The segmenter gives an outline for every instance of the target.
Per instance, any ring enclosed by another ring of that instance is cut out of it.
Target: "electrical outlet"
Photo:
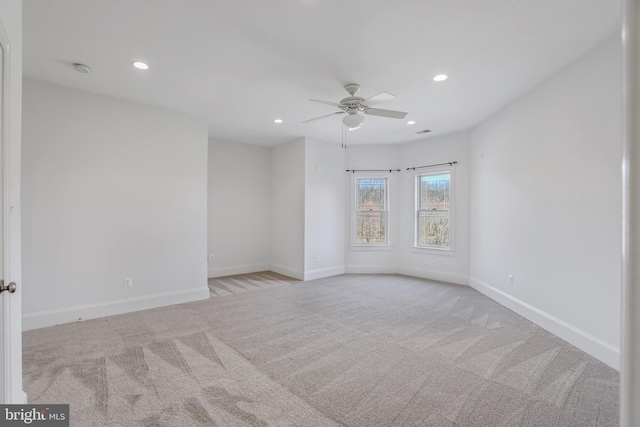
[[[513,275],[508,275],[508,284],[511,286],[515,285],[514,284],[514,279]]]
[[[214,255],[212,254],[211,253],[208,257],[208,262],[214,262]]]
[[[123,287],[126,288],[132,288],[132,278],[130,277],[125,277],[123,280]]]

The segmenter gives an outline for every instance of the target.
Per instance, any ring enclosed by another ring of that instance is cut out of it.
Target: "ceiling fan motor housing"
[[[364,108],[360,105],[364,100],[364,98],[351,96],[353,97],[348,97],[341,100],[340,103],[342,106],[346,106],[347,110],[358,109],[362,110]]]

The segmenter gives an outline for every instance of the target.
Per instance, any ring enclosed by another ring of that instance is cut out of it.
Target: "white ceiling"
[[[490,115],[615,32],[620,26],[620,0],[72,0],[24,0],[24,72],[27,77],[207,116],[211,138],[271,146],[303,136],[329,141],[341,141],[341,115],[304,125],[301,121],[336,111],[333,107],[309,102],[310,98],[336,102],[347,96],[343,84],[358,83],[364,98],[382,91],[392,92],[397,98],[376,107],[410,112],[405,120],[367,116],[363,128],[347,133],[349,144],[408,142],[426,138],[414,132],[431,128],[433,136],[469,128]],[[93,68],[90,74],[79,74],[70,66],[77,61]],[[130,64],[136,59],[149,63],[149,71],[135,70]],[[433,82],[433,75],[446,73],[451,77],[443,83]],[[275,117],[285,120],[280,126],[273,123]],[[406,120],[416,120],[416,125],[408,126]]]

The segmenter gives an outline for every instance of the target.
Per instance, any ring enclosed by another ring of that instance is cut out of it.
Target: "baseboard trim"
[[[347,274],[397,274],[398,272],[396,266],[372,265],[348,265],[344,267]]]
[[[60,309],[23,314],[22,321],[23,331],[61,324],[75,322],[80,319],[84,320],[120,314],[177,304],[201,300],[209,298],[209,287],[164,293],[101,303],[84,305]]]
[[[215,268],[210,268],[208,271],[208,278],[212,278],[228,276],[242,274],[247,274],[259,272],[266,271],[270,269],[270,265],[266,263],[264,264],[259,264],[239,266],[235,267]]]
[[[469,286],[469,276],[452,273],[433,270],[428,270],[409,267],[399,267],[397,271],[400,274],[415,277],[451,283]]]
[[[324,278],[339,275],[345,273],[345,266],[338,266],[326,268],[307,271],[304,272],[304,280],[306,281]]]
[[[304,276],[304,272],[292,269],[282,266],[275,264],[270,264],[268,270],[293,278],[303,281],[305,280]]]
[[[378,265],[347,265],[345,268],[345,272],[349,274],[400,274],[414,277],[451,283],[465,285],[469,285],[469,278],[467,275],[463,275],[439,271],[426,270],[412,267],[402,267]]]
[[[475,278],[469,277],[469,285],[473,288],[499,303],[531,321],[546,330],[561,338],[611,367],[619,371],[620,367],[620,349],[572,325],[491,286]]]
[[[244,266],[210,269],[208,271],[208,278],[214,278],[242,274],[247,274],[265,271],[271,271],[301,280],[308,281],[343,274],[345,273],[345,266],[340,266],[332,267],[302,272],[278,265],[270,264],[257,264]]]

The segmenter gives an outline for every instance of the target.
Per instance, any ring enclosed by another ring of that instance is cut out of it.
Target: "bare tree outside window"
[[[387,221],[388,217],[387,206],[387,178],[356,178],[356,244],[387,244]]]
[[[417,245],[427,247],[450,248],[450,173],[440,173],[438,174],[428,174],[418,176],[417,188],[418,192],[417,227]]]

